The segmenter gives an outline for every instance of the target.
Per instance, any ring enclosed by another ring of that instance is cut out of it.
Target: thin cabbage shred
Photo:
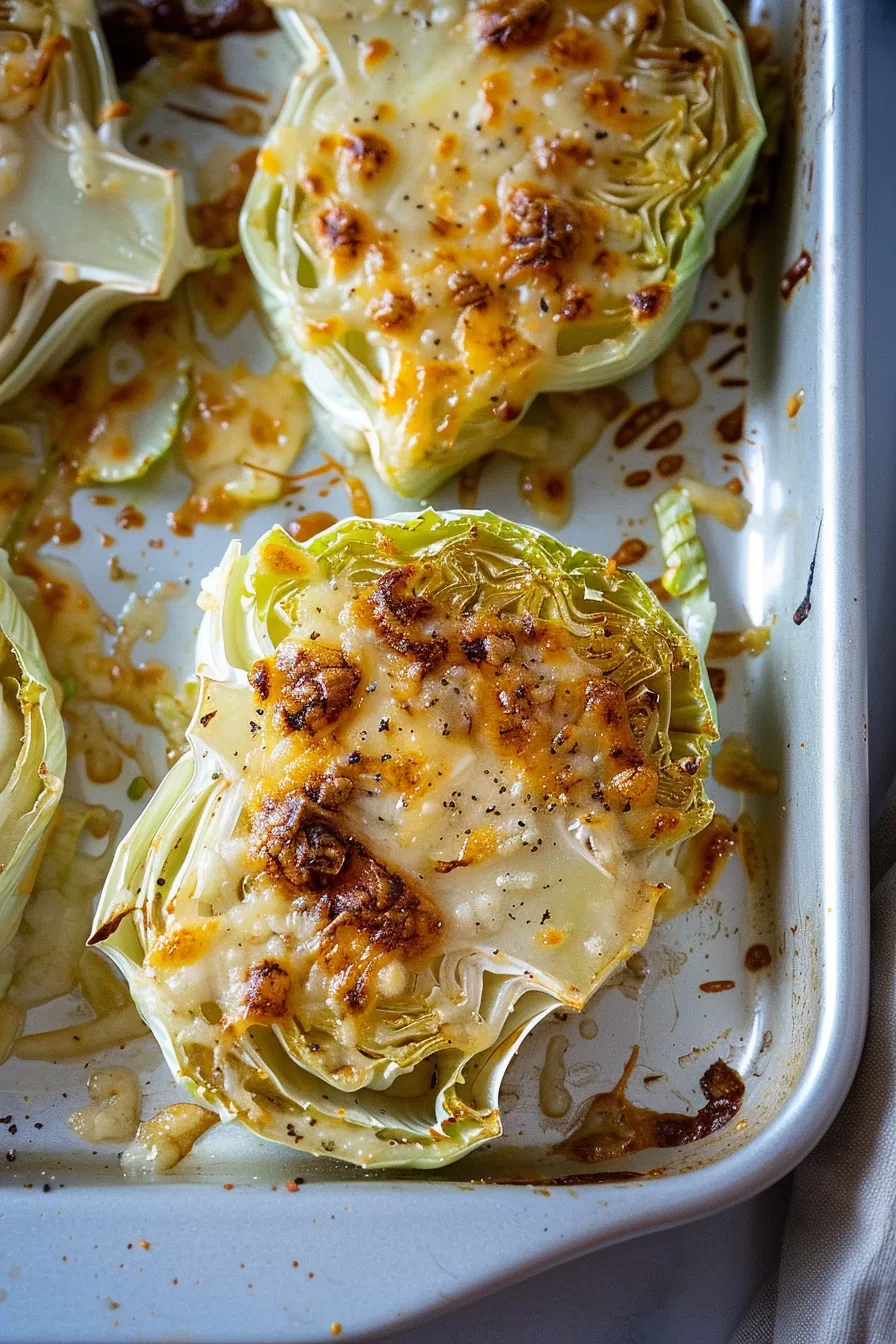
[[[716,704],[703,661],[717,617],[717,606],[710,596],[708,568],[705,551],[698,531],[693,505],[687,493],[679,487],[674,487],[660,494],[653,505],[659,531],[661,547],[666,565],[662,578],[663,585],[670,595],[680,599],[682,624],[701,656],[701,675],[704,691],[713,713],[713,721],[717,724]]]

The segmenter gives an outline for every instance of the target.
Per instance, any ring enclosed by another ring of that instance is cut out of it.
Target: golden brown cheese
[[[298,188],[293,225],[303,251],[315,253],[314,306],[339,313],[344,330],[364,336],[370,350],[360,358],[380,378],[382,407],[407,453],[450,447],[472,415],[510,423],[543,381],[547,364],[565,350],[564,331],[579,326],[582,345],[617,338],[660,318],[668,307],[674,262],[667,239],[683,232],[689,192],[726,148],[734,113],[723,88],[721,43],[708,37],[701,51],[664,38],[668,16],[661,2],[626,9],[544,0],[491,0],[445,6],[443,17],[423,23],[412,7],[387,6],[381,15],[334,16],[326,30],[333,43],[336,77],[316,101],[307,127],[284,127],[262,154],[264,166]],[[314,316],[298,340],[315,345]],[[651,217],[663,197],[663,231]],[[407,80],[408,69],[427,71],[423,82]]]

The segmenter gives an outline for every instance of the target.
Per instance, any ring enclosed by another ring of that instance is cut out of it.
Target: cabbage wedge
[[[603,981],[649,937],[669,848],[707,823],[713,812],[701,783],[714,730],[695,648],[640,579],[603,560],[489,513],[428,513],[385,521],[349,519],[301,545],[276,527],[244,555],[236,541],[204,585],[198,651],[200,698],[187,736],[191,750],[173,768],[116,854],[91,936],[122,971],[171,1068],[201,1101],[268,1139],[369,1167],[442,1165],[501,1132],[498,1091],[508,1063],[532,1026],[558,1005],[580,1010]]]
[[[180,175],[142,160],[124,148],[119,127],[130,109],[119,97],[109,56],[91,0],[71,5],[49,0],[10,0],[0,16],[0,399],[8,401],[40,373],[52,372],[97,335],[104,321],[118,308],[142,298],[166,297],[187,271],[203,265],[203,253],[189,239]]]
[[[423,498],[456,470],[495,447],[540,392],[588,389],[623,378],[652,361],[668,343],[690,310],[702,269],[712,253],[716,232],[740,206],[765,132],[742,35],[719,0],[666,0],[666,4],[598,6],[537,0],[449,3],[278,6],[278,14],[303,61],[261,155],[241,216],[241,238],[276,340],[301,371],[307,386],[348,434],[364,433],[380,477],[405,497]]]
[[[48,830],[61,796],[66,766],[65,734],[50,674],[33,628],[13,589],[14,581],[5,552],[0,549],[0,1000],[9,986],[14,968],[12,945],[36,876]]]

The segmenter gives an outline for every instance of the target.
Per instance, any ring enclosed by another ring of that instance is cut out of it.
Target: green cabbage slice
[[[0,549],[0,999],[6,991],[14,971],[12,947],[37,871],[48,830],[61,796],[66,765],[65,735],[50,674],[30,621],[14,590],[14,581],[5,552]]]
[[[350,436],[363,432],[380,476],[402,495],[423,499],[451,474],[495,447],[540,392],[583,390],[625,378],[656,358],[686,318],[717,234],[743,200],[765,131],[742,35],[719,0],[670,0],[662,5],[622,7],[451,3],[434,5],[278,6],[278,16],[303,61],[264,148],[240,218],[242,243],[279,346],[299,366],[308,388]]]
[[[0,17],[0,224],[4,244],[0,295],[0,402],[13,397],[38,375],[59,368],[77,349],[93,340],[113,311],[140,298],[166,297],[186,272],[203,264],[203,254],[189,238],[180,176],[131,154],[122,143],[120,129],[128,108],[119,98],[110,61],[91,0],[68,6],[51,0],[12,0]]]
[[[117,852],[95,918],[93,938],[121,970],[172,1071],[201,1101],[270,1140],[369,1167],[441,1166],[500,1133],[499,1088],[508,1063],[531,1028],[558,1004],[578,1010],[649,935],[668,849],[706,824],[713,812],[701,785],[714,729],[695,648],[641,580],[606,561],[490,513],[428,513],[385,521],[349,519],[301,545],[276,527],[245,554],[235,541],[203,586],[196,667],[202,683],[185,756],[174,766]]]

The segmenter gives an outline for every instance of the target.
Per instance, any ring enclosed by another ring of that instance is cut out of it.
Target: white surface
[[[774,1264],[786,1209],[786,1181],[759,1198],[690,1226],[632,1241],[591,1255],[424,1326],[392,1336],[403,1344],[453,1344],[459,1337],[467,1344],[554,1344],[655,1344],[726,1344],[753,1292]],[[872,814],[877,810],[892,775],[896,746],[896,715],[892,692],[892,659],[896,641],[896,586],[893,582],[896,512],[896,332],[892,321],[893,293],[888,274],[893,258],[896,187],[890,129],[896,122],[896,8],[886,0],[870,0],[866,21],[867,223],[866,362],[869,621],[869,741]]]

